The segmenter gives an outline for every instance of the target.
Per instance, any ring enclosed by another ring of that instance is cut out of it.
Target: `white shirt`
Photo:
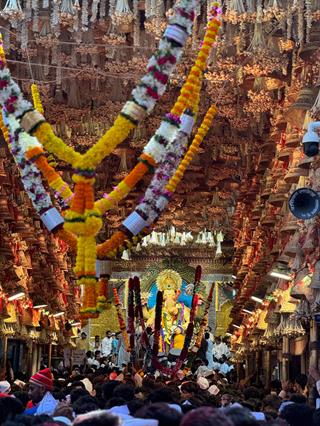
[[[110,355],[112,351],[112,344],[113,338],[111,337],[104,337],[101,344],[101,348],[102,356],[105,357],[106,357]]]
[[[100,366],[100,364],[96,359],[90,358],[87,359],[88,364],[91,368],[91,366],[96,366],[98,369]]]

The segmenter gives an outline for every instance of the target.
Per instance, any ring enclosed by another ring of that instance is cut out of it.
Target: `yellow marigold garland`
[[[41,100],[38,88],[36,84],[34,82],[31,86],[31,90],[33,102],[33,104],[35,108],[40,114],[44,114],[44,109]]]
[[[198,153],[199,147],[210,128],[213,119],[217,112],[217,108],[213,104],[209,109],[206,114],[204,119],[193,140],[193,141],[174,175],[170,180],[166,188],[169,191],[173,193],[182,179],[185,172],[187,168],[190,164],[196,154]]]

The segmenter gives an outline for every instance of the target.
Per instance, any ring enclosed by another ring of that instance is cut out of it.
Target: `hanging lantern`
[[[314,104],[315,98],[316,96],[312,87],[305,87],[300,90],[297,99],[294,103],[289,109],[286,117],[289,123],[293,126],[298,127],[302,127],[304,120],[306,112],[311,109]]]
[[[117,1],[114,12],[111,16],[111,18],[113,25],[118,29],[116,30],[120,33],[128,33],[132,32],[133,13],[132,12],[130,8],[127,0],[117,0]]]
[[[23,19],[24,15],[22,10],[21,5],[19,0],[7,0],[6,4],[1,12],[1,16],[5,19],[6,19],[10,21],[14,21]]]

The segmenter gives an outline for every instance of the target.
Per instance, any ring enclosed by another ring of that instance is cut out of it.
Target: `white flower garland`
[[[3,113],[3,120],[9,131],[10,137],[9,149],[13,156],[21,174],[21,178],[24,188],[32,203],[36,211],[40,214],[53,207],[51,199],[49,195],[46,191],[43,185],[40,171],[37,168],[33,163],[25,159],[25,152],[32,147],[41,146],[38,142],[36,138],[32,137],[22,130],[18,121],[13,115],[7,116]]]

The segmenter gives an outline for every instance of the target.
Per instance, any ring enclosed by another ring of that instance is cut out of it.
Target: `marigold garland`
[[[35,108],[40,114],[44,114],[44,109],[41,100],[38,88],[36,84],[34,82],[31,86],[31,90],[33,102],[33,104]]]
[[[109,281],[107,277],[103,277],[99,279],[98,286],[97,306],[97,312],[101,312],[106,309],[106,306],[108,294],[108,287]]]
[[[208,321],[208,317],[209,311],[213,298],[214,282],[211,286],[208,297],[205,303],[205,307],[200,324],[200,327],[195,340],[194,346],[191,351],[197,352],[199,349],[201,345],[201,341],[202,341],[206,326]]]

